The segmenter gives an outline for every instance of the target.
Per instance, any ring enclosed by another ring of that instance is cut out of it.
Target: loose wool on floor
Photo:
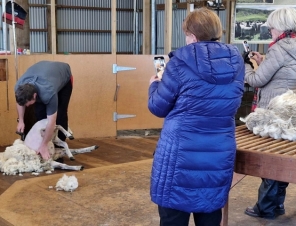
[[[122,226],[127,225],[157,225],[159,221],[156,205],[150,201],[149,190],[149,183],[152,159],[90,169],[79,172],[65,172],[67,176],[74,175],[78,178],[79,187],[73,192],[56,191],[48,186],[54,186],[58,180],[62,175],[60,174],[17,181],[7,190],[0,197],[0,201],[1,205],[0,212],[1,225],[28,226],[62,226],[66,225],[77,226],[105,226],[118,225]]]

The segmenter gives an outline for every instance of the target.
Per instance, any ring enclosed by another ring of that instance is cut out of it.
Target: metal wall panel
[[[61,52],[68,53],[72,52],[103,53],[111,53],[111,10],[63,8],[58,7],[56,12],[57,34],[57,52]],[[44,15],[46,7],[30,7],[30,29],[47,29],[47,15]],[[92,7],[111,8],[111,0],[57,0],[55,4],[60,5],[73,6]],[[32,52],[46,52],[48,48],[47,37],[47,32],[30,32],[30,47]],[[134,31],[134,12],[122,11],[117,11],[117,30],[126,31]],[[117,43],[118,51],[127,52],[132,52],[134,48],[130,44],[134,33],[119,33]],[[132,0],[127,1],[117,0],[117,8],[126,9],[134,10],[134,1]],[[137,13],[138,19],[139,31],[142,31],[143,25],[142,12]],[[31,0],[28,4],[46,4],[46,0]],[[142,0],[137,0],[137,9],[142,9]],[[142,44],[142,39],[138,38],[140,46]],[[69,31],[58,31],[60,30],[71,30]]]
[[[1,31],[0,34],[0,50],[3,51],[5,50],[4,39],[4,31],[3,33],[4,22],[3,22],[1,23],[0,24]],[[9,33],[8,24],[6,24],[7,31],[6,34],[7,32],[6,37],[6,50],[10,50],[9,37]],[[0,3],[0,9],[2,13],[2,6]]]
[[[64,53],[111,53],[111,10],[90,9],[64,8],[58,8],[56,13],[57,33],[57,53]],[[111,0],[57,0],[57,5],[77,6],[88,7],[111,8]]]
[[[70,53],[70,52],[89,53],[111,53],[111,10],[101,10],[66,8],[58,8],[56,14],[57,29],[65,30],[69,29],[78,31],[61,31],[57,32],[57,52]],[[136,0],[136,13],[134,12],[135,0],[117,0],[117,9],[129,9],[127,10],[117,10],[117,40],[117,52],[128,53],[135,53],[135,49],[138,49],[140,53],[143,42],[143,11],[143,0]],[[47,30],[49,22],[47,13],[48,7],[29,7],[29,23],[30,29],[37,29],[37,31],[30,31],[30,48],[31,52],[40,53],[48,51],[48,38],[49,36],[47,31],[38,31],[38,29]],[[173,50],[185,45],[185,36],[182,30],[182,23],[187,14],[187,9],[177,9],[173,11],[172,50]],[[164,54],[164,45],[165,15],[163,10],[156,11],[156,54]],[[111,0],[56,0],[56,5],[111,8]],[[222,23],[223,29],[226,29],[227,15],[227,10],[218,12]],[[47,4],[48,0],[28,0],[28,4]],[[3,38],[3,32],[0,32],[0,49],[4,49]],[[257,51],[259,44],[249,44],[252,50]],[[242,44],[235,44],[241,52],[243,52],[243,48]],[[156,4],[165,4],[165,0],[156,0]],[[264,43],[264,54],[267,51],[268,45]],[[224,33],[220,41],[225,42],[225,35]],[[90,32],[84,32],[78,30],[87,30]],[[186,0],[180,0],[180,2],[186,2]],[[135,14],[137,23],[135,25]],[[10,42],[8,37],[7,42]],[[6,48],[9,48],[9,43]],[[137,35],[134,34],[138,31]]]
[[[156,54],[163,55],[164,53],[164,34],[165,28],[164,30],[165,22],[165,12],[164,10],[160,10],[156,12]]]
[[[61,5],[78,6],[94,7],[111,8],[111,1],[109,0],[56,0],[56,4]]]
[[[143,15],[142,11],[143,7],[142,0],[129,0],[127,1],[117,0],[117,9],[126,9],[129,11],[123,11],[117,10],[117,31],[124,31],[130,33],[123,33],[117,32],[117,53],[131,53],[138,54],[141,48],[143,40],[140,34],[143,30]]]
[[[165,4],[165,0],[156,0],[156,2],[155,0],[156,4]]]
[[[181,9],[177,10],[173,10],[172,26],[172,50],[174,50],[181,47],[186,45],[186,42],[185,35],[182,28],[183,20],[186,18],[187,14],[187,9]]]
[[[47,11],[47,6],[43,6],[45,7],[29,7],[29,28],[32,29],[46,29],[48,28],[47,21],[47,16],[48,18]],[[48,31],[30,31],[30,51],[33,53],[43,53],[48,51]],[[29,0],[29,4],[46,4],[46,0]]]

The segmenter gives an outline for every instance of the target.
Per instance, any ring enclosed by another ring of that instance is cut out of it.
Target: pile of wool
[[[282,119],[286,121],[291,120],[291,124],[294,126],[296,126],[296,93],[292,90],[288,90],[288,91],[281,95],[274,97],[270,102],[267,109],[271,110]]]
[[[0,168],[4,175],[16,175],[17,173],[22,174],[20,173],[31,172],[38,172],[36,173],[42,172],[46,169],[51,168],[50,163],[49,161],[43,163],[42,164],[40,156],[36,154],[37,153],[33,150],[32,150],[25,145],[24,144],[22,140],[18,139],[13,143],[13,145],[12,146],[8,146],[3,153],[0,153]]]
[[[292,90],[288,90],[287,92],[283,94],[272,99],[268,105],[267,109],[257,108],[244,119],[241,118],[241,121],[245,122],[248,129],[254,133],[255,135],[259,135],[263,137],[271,137],[275,139],[283,139],[292,141],[296,141],[296,94]]]
[[[68,191],[66,192],[70,191],[71,192],[75,190],[78,186],[78,182],[77,178],[73,175],[74,176],[67,176],[65,173],[62,178],[59,179],[55,187],[57,191],[61,190]]]

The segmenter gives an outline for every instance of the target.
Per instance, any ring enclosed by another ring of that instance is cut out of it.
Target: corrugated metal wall
[[[123,1],[121,0],[117,0],[117,9],[128,9],[133,11],[122,11],[118,10],[117,13],[117,52],[122,53],[132,53],[136,54],[139,53],[143,42],[142,43],[143,38],[142,34],[143,28],[143,5],[142,0],[137,0],[134,6],[134,0]],[[138,36],[135,35],[138,34]]]
[[[182,23],[184,19],[187,15],[187,10],[183,9],[173,9],[173,18],[172,25],[173,23],[172,38],[172,50],[174,50],[180,47],[185,45],[185,35],[183,34],[182,27]],[[165,14],[164,10],[158,10],[156,13],[156,37],[157,35],[156,42],[157,40],[156,47],[156,54],[164,54],[164,42],[165,18]],[[228,9],[218,12],[216,11],[219,16],[220,19],[222,24],[223,30],[226,30],[227,22],[227,11]],[[258,51],[258,44],[249,44],[251,49],[254,51]],[[244,49],[242,44],[235,43],[234,45],[238,47],[239,51],[243,53]],[[165,4],[165,0],[156,0],[156,5],[161,4]],[[221,40],[221,42],[225,42],[226,40],[226,33],[223,33]],[[269,45],[263,45],[264,53],[266,53],[268,46]],[[187,0],[180,0],[180,4],[182,2],[187,2]],[[226,31],[229,32],[231,31]]]
[[[56,11],[57,45],[57,53],[111,53],[111,0],[56,0],[57,11]],[[143,42],[143,0],[136,0],[136,11],[134,11],[135,4],[133,0],[117,0],[117,53],[135,54],[140,53]],[[49,5],[47,0],[29,0],[30,50],[34,53],[43,53],[49,51],[48,43],[50,24],[48,20]],[[172,28],[172,51],[185,45],[185,36],[182,30],[182,23],[187,14],[187,9],[173,9]],[[156,15],[156,54],[164,54],[164,48],[165,14],[164,10],[157,10]],[[218,12],[222,23],[223,29],[226,29],[227,15],[227,10]],[[249,44],[252,50],[257,51],[259,45],[255,44]],[[1,49],[3,49],[3,34],[1,31],[0,35]],[[161,4],[165,4],[165,0],[156,0],[156,5]],[[243,48],[242,44],[235,44],[241,52],[243,52]],[[225,42],[225,33],[220,41]],[[264,52],[266,52],[268,45],[264,45]],[[185,0],[180,0],[180,2],[188,2]]]
[[[43,53],[48,51],[48,26],[47,17],[48,19],[47,11],[46,0],[29,0],[29,4],[39,4],[39,5],[43,4],[44,6],[33,7],[29,7],[29,17],[30,39],[30,51],[32,52],[39,53]]]
[[[57,53],[111,53],[111,0],[56,0],[56,7]],[[142,44],[143,16],[143,7],[142,0],[136,0],[136,5],[134,0],[117,0],[117,53],[138,53]],[[31,52],[48,52],[48,30],[51,24],[47,20],[48,17],[47,12],[46,0],[29,0],[29,4],[44,4],[44,7],[34,6],[29,6],[30,24],[30,46]],[[137,30],[137,35],[134,34]]]
[[[57,0],[56,20],[57,26],[57,53],[111,53],[111,1],[109,0],[102,1],[84,0]],[[66,8],[58,7],[60,6],[64,6]],[[75,6],[81,7],[79,8],[74,8]]]
[[[4,22],[1,23],[0,24],[1,31],[0,34],[0,49],[1,51],[10,50],[10,46],[9,33],[8,24],[6,24],[6,29],[7,27],[6,34],[6,47],[4,43],[4,37],[5,39],[3,30],[4,26]],[[0,4],[0,9],[2,13],[3,8],[2,10],[2,4]]]
[[[187,9],[173,9],[172,20],[172,50],[174,50],[183,46],[186,45],[185,38],[185,36],[182,29],[182,24],[187,15]],[[157,36],[156,51],[157,54],[164,54],[164,41],[165,19],[165,14],[164,10],[158,10],[156,13],[156,24],[157,29],[156,36]],[[219,16],[221,20],[223,28],[224,30],[226,26],[226,11],[219,11]],[[159,4],[165,4],[165,0],[156,0],[156,5]],[[223,34],[221,41],[224,42],[225,40],[225,34]],[[186,0],[180,0],[180,3],[187,2]]]

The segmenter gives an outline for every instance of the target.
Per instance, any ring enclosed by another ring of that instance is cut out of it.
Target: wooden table
[[[235,186],[238,183],[247,175],[258,177],[265,178],[293,183],[296,183],[296,142],[281,139],[277,140],[269,137],[264,138],[254,134],[245,127],[247,126],[244,125],[236,127],[236,134],[237,150],[233,181],[231,187]],[[223,217],[221,225],[226,226],[228,225],[228,201],[223,210]]]

